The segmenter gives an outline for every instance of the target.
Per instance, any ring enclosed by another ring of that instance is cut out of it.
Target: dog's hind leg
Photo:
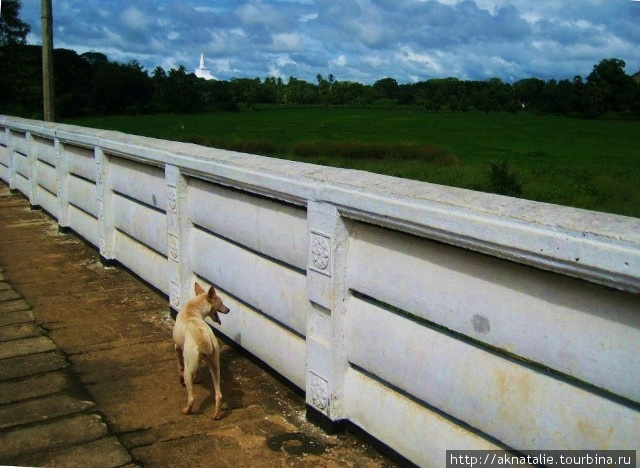
[[[214,346],[213,353],[208,357],[207,361],[208,365],[212,378],[214,388],[215,396],[215,402],[214,419],[219,419],[221,415],[221,407],[222,395],[220,385],[220,373],[219,354],[219,350],[217,346]]]
[[[185,384],[184,377],[184,365],[183,350],[176,345],[174,345],[179,367],[179,379],[182,386],[186,385]]]
[[[182,413],[186,415],[191,413],[194,401],[193,385],[195,376],[199,366],[199,358],[197,349],[188,349],[185,345],[184,362],[185,360],[184,380],[187,391],[187,406],[182,409]]]
[[[187,415],[191,413],[194,401],[193,390],[192,374],[185,374],[185,383],[187,390],[188,396],[187,401],[187,405],[181,410],[183,414]]]

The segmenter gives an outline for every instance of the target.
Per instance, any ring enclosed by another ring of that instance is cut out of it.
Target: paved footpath
[[[33,211],[24,197],[11,193],[6,185],[0,181],[0,465],[108,467],[125,466],[182,466],[247,467],[269,466],[320,467],[392,467],[396,465],[353,434],[329,435],[305,420],[304,398],[233,347],[221,345],[223,417],[217,421],[212,420],[213,402],[210,377],[203,373],[202,385],[196,387],[195,415],[185,416],[179,412],[186,400],[185,390],[179,383],[166,299],[121,268],[103,268],[96,251],[73,235],[59,233],[56,222],[40,211]]]
[[[94,401],[79,383],[70,368],[67,360],[55,344],[35,322],[35,318],[30,306],[5,280],[4,271],[0,268],[0,462],[18,465],[97,466],[120,466],[128,464],[132,461],[131,455],[109,431],[103,417],[98,413]]]

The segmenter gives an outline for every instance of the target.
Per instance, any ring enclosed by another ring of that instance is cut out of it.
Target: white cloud
[[[128,27],[132,29],[144,29],[150,24],[150,20],[148,16],[142,11],[134,6],[131,6],[122,11],[120,17],[121,21]]]
[[[379,55],[373,55],[371,56],[366,56],[360,59],[362,62],[376,70],[384,69],[385,64],[388,64],[388,60]]]
[[[287,65],[291,64],[295,65],[295,62],[287,55],[282,55],[277,57],[275,62],[278,67],[283,67]]]
[[[435,75],[439,75],[443,73],[443,68],[432,55],[425,53],[417,53],[407,46],[402,47],[398,56],[399,60],[426,67],[428,71]]]
[[[342,67],[346,66],[348,61],[345,55],[344,54],[340,54],[332,63],[340,67]]]
[[[629,74],[640,69],[640,30],[637,26],[640,15],[640,2],[603,0],[359,0],[340,2],[329,0],[181,0],[161,0],[129,2],[120,10],[100,0],[55,0],[54,5],[55,46],[75,49],[80,53],[90,50],[104,52],[111,60],[128,61],[135,59],[151,70],[157,66],[170,67],[183,64],[190,70],[196,68],[201,50],[205,53],[209,67],[220,78],[265,76],[276,71],[314,82],[316,73],[334,73],[339,80],[371,82],[389,76],[403,82],[446,76],[474,79],[496,76],[508,80],[533,76],[559,79],[589,72],[601,59],[615,57],[625,60]],[[28,39],[33,43],[39,43],[41,26],[39,4],[34,0],[23,1],[22,18],[33,27]]]
[[[209,6],[196,6],[193,8],[196,12],[201,13],[214,13],[219,12],[219,9]]]
[[[318,13],[312,13],[310,14],[306,14],[301,16],[299,20],[302,23],[304,23],[318,19],[319,16]]]
[[[248,25],[262,25],[270,27],[270,28],[279,29],[285,26],[287,22],[286,18],[275,8],[261,1],[255,1],[257,2],[244,4],[236,10],[236,13],[242,22]]]
[[[227,74],[239,73],[240,71],[239,69],[232,66],[230,59],[217,59],[210,61],[208,66],[212,69],[220,73]]]
[[[303,38],[299,34],[295,33],[278,33],[273,36],[272,45],[272,49],[276,51],[286,51],[290,52],[302,50],[303,46]]]

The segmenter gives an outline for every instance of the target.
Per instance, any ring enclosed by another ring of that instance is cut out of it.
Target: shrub
[[[531,151],[527,152],[525,156],[533,158],[548,158],[549,154],[544,151],[540,150],[534,150],[536,151]]]
[[[213,146],[212,143],[209,138],[199,135],[186,135],[181,137],[180,137],[179,141],[181,141],[187,143],[191,143],[204,146]]]
[[[436,146],[423,144],[417,145],[412,145],[401,143],[367,143],[348,141],[305,141],[294,144],[293,153],[298,157],[315,158],[323,156],[330,156],[356,160],[417,160],[421,162],[434,163],[449,165],[457,162],[457,156],[446,153],[443,149]]]
[[[204,136],[194,135],[186,135],[181,137],[180,141],[211,147],[224,149],[246,153],[264,155],[273,155],[282,154],[286,151],[283,146],[279,145],[268,139],[238,139],[230,141],[216,140]]]
[[[281,146],[268,139],[240,139],[223,146],[228,149],[245,153],[264,155],[275,155],[284,153],[284,147]]]
[[[489,183],[488,190],[493,193],[510,196],[517,197],[522,194],[522,189],[517,173],[512,171],[510,168],[507,159],[501,160],[490,163],[488,174],[489,178]]]

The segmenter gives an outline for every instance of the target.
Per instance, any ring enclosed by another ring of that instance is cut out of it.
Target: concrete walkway
[[[0,465],[111,466],[204,466],[227,467],[281,466],[308,467],[389,467],[397,466],[353,434],[328,435],[305,420],[304,398],[234,348],[222,345],[222,364],[223,419],[214,422],[210,378],[203,373],[203,384],[196,387],[195,415],[185,416],[179,412],[186,400],[185,390],[179,383],[166,299],[121,268],[103,268],[96,251],[72,235],[59,234],[56,223],[40,211],[32,211],[23,196],[11,194],[7,186],[0,182]]]
[[[110,435],[104,419],[98,412],[95,404],[71,371],[67,360],[54,343],[35,322],[34,315],[28,303],[5,280],[4,273],[0,268],[0,431],[0,462],[18,465],[34,465],[51,464],[61,466],[119,466],[129,464],[133,458],[116,437]]]

